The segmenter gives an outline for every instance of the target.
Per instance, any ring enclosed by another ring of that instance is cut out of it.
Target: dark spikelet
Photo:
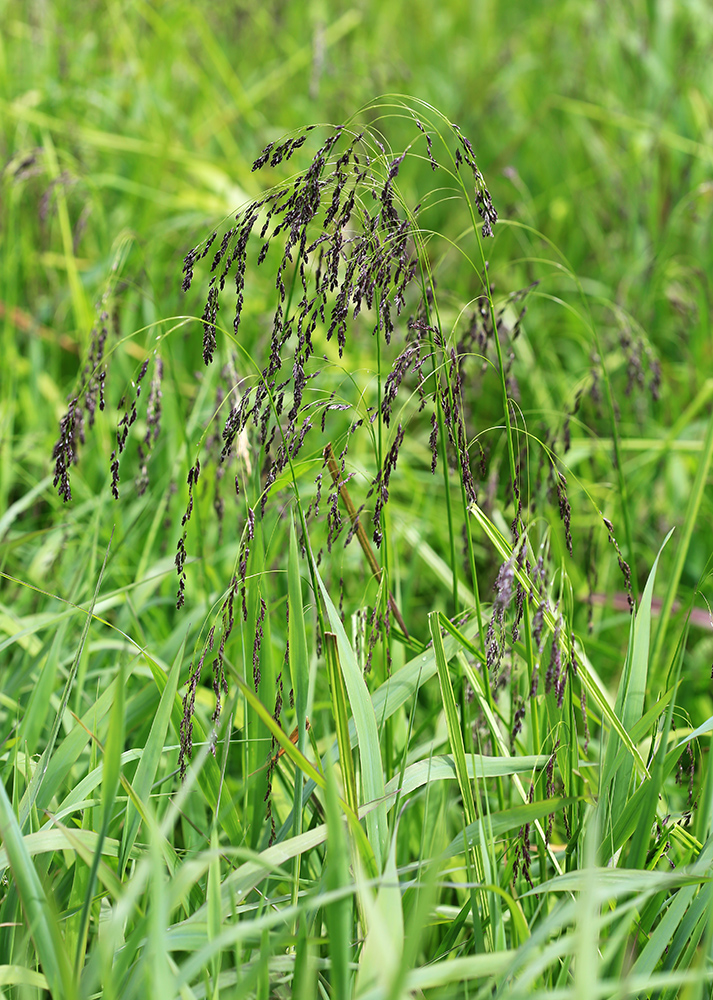
[[[550,757],[546,766],[546,798],[550,799],[555,797],[556,791],[554,772],[557,751],[560,745],[559,738],[554,745]],[[554,814],[550,813],[548,817],[548,824],[546,834],[546,844],[549,845],[552,834],[554,818]]]
[[[382,539],[381,524],[382,511],[388,502],[390,480],[397,463],[400,448],[404,438],[403,426],[399,424],[396,437],[386,457],[383,470],[378,473],[373,482],[372,487],[375,491],[376,495],[373,518],[374,530],[373,536],[375,544],[380,547]]]
[[[254,172],[262,168],[268,161],[274,146],[274,142],[270,142],[266,146],[258,157],[257,157],[252,166],[252,171]]]
[[[516,739],[521,731],[526,712],[526,707],[524,702],[522,699],[518,699],[517,707],[513,719],[513,726],[510,739],[511,754],[515,754],[515,745]]]
[[[211,281],[207,299],[202,318],[203,330],[203,359],[206,366],[212,363],[216,346],[215,325],[219,304],[218,291],[214,277]]]
[[[504,617],[513,597],[513,585],[515,574],[515,559],[512,555],[500,568],[494,584],[495,594],[492,615],[486,633],[485,643],[486,651],[486,667],[490,675],[493,687],[498,687],[502,680],[498,678],[498,672],[505,648]]]
[[[144,494],[149,484],[148,463],[159,435],[161,426],[163,365],[161,358],[157,356],[155,360],[155,366],[154,375],[150,384],[146,418],[146,431],[143,441],[138,447],[138,453],[140,464],[139,473],[136,480],[136,491],[139,496]]]
[[[490,675],[494,678],[499,665],[502,653],[498,635],[496,635],[496,619],[494,615],[490,620],[486,634],[485,642],[486,650],[486,667]]]
[[[220,716],[222,704],[222,695],[228,693],[228,687],[226,678],[224,661],[226,644],[231,635],[235,620],[234,609],[234,604],[238,591],[238,579],[234,575],[227,597],[223,603],[221,610],[221,618],[222,632],[217,655],[212,664],[213,680],[212,684],[215,697],[215,707],[212,717],[213,722],[217,722]],[[214,627],[210,630],[208,645],[212,650],[213,646]]]
[[[557,620],[555,627],[553,636],[549,663],[545,678],[545,690],[547,694],[554,688],[557,692],[560,681],[560,677],[562,669],[559,641],[562,624],[562,619],[560,615]]]
[[[266,804],[266,819],[270,827],[270,834],[268,842],[268,847],[273,845],[276,835],[276,826],[272,806],[272,784],[273,774],[276,764],[276,755],[272,755],[268,765],[266,780],[266,792],[263,800]],[[276,742],[273,736],[272,749],[274,750]]]
[[[185,545],[187,534],[186,526],[191,517],[194,504],[194,489],[200,474],[200,462],[197,458],[196,464],[189,469],[187,480],[189,489],[187,505],[181,522],[184,529],[182,535],[177,544],[175,562],[179,583],[176,606],[180,609],[185,602],[185,588],[186,580],[185,565],[187,554]]]
[[[438,164],[433,156],[432,141],[431,137],[422,124],[418,119],[415,119],[415,123],[419,129],[424,135],[426,139],[428,157],[433,171],[438,170]]]
[[[371,613],[367,627],[369,631],[369,638],[366,658],[364,668],[364,675],[371,673],[373,653],[380,634],[383,623],[382,616],[378,613],[376,605]]]
[[[511,556],[507,561],[502,564],[498,573],[494,586],[496,593],[493,604],[494,611],[497,615],[501,623],[504,615],[511,602],[513,594],[513,584],[515,577],[515,560]]]
[[[538,603],[533,620],[533,637],[538,653],[541,653],[544,641],[543,637],[544,615],[547,606],[545,598],[541,597]]]
[[[431,414],[431,432],[429,438],[429,447],[431,451],[431,471],[433,475],[435,473],[437,465],[438,451],[438,430],[437,417],[435,411]]]
[[[512,641],[517,642],[520,636],[519,629],[524,614],[525,592],[523,584],[518,580],[516,585],[515,606],[515,615],[512,627]],[[524,548],[520,552],[524,555]]]
[[[239,557],[239,571],[241,602],[241,606],[244,622],[247,622],[248,616],[248,612],[246,600],[246,580],[247,566],[250,549],[247,538],[244,537],[241,546]]]
[[[195,668],[191,664],[187,688],[183,701],[183,709],[180,727],[180,737],[179,766],[181,778],[185,777],[187,766],[187,760],[191,758],[193,753],[193,720],[195,709],[195,701],[196,693],[200,679],[204,660],[208,647],[204,647]]]
[[[567,483],[566,477],[557,470],[553,468],[553,473],[555,477],[555,483],[559,507],[560,517],[564,525],[565,531],[565,538],[568,551],[571,557],[573,551],[571,529],[571,508],[566,489]]]
[[[107,325],[108,313],[104,311],[100,315],[101,327],[99,331],[95,327],[92,331],[89,353],[82,377],[84,388],[84,406],[89,418],[89,428],[93,427],[97,406],[102,411],[105,405],[104,394],[104,387],[106,371],[102,366],[104,357],[104,352],[108,331]]]
[[[633,615],[635,606],[632,589],[631,578],[631,570],[629,565],[624,559],[614,534],[614,529],[611,521],[604,517],[603,522],[607,530],[609,540],[613,545],[616,551],[619,565],[624,578],[625,586],[630,612]]]
[[[200,473],[200,461],[196,459],[196,464],[189,469],[187,480],[188,488],[189,488],[187,506],[181,522],[182,526],[185,526],[191,517],[194,505],[194,488],[198,481]]]
[[[185,602],[185,584],[186,576],[185,572],[186,550],[185,546],[186,534],[185,530],[182,535],[177,544],[177,550],[175,558],[175,563],[179,581],[179,586],[177,596],[176,606],[179,610]]]
[[[520,828],[519,835],[519,842],[516,848],[513,869],[513,877],[517,877],[519,871],[521,870],[530,887],[534,888],[530,872],[531,864],[530,824],[526,823]],[[528,797],[528,803],[534,802],[534,786],[531,781]]]
[[[473,174],[475,185],[475,196],[476,206],[483,222],[482,235],[485,238],[493,235],[492,225],[497,221],[498,216],[487,188],[482,174],[476,164],[475,153],[471,143],[461,132],[458,126],[453,126],[463,147],[463,155],[456,149],[456,164],[458,168],[463,161],[470,167]]]
[[[77,461],[77,443],[81,436],[82,414],[78,406],[78,400],[75,398],[70,401],[67,412],[60,422],[60,431],[58,440],[54,447],[53,454],[55,461],[55,473],[53,483],[65,503],[71,500],[72,495],[70,486],[69,471],[70,466]]]
[[[382,417],[386,425],[389,426],[392,408],[404,377],[419,353],[419,346],[416,342],[407,345],[403,352],[394,361],[384,384],[381,408]]]
[[[261,597],[260,600],[260,606],[256,621],[256,630],[253,648],[252,665],[253,663],[253,680],[256,694],[259,687],[261,677],[260,664],[260,653],[264,634],[263,627],[266,611],[266,601]]]
[[[190,288],[194,273],[194,265],[198,255],[197,250],[192,250],[184,257],[183,269],[182,291],[187,292]]]

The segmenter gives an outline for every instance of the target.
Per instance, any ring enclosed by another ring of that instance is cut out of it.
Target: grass
[[[713,100],[707,70],[713,25],[705,4],[639,4],[613,14],[596,4],[508,5],[240,5],[220,11],[183,3],[67,7],[5,3],[0,38],[2,122],[0,452],[0,838],[0,992],[7,997],[333,997],[708,997],[711,988],[711,589],[710,168]],[[211,260],[231,226],[221,271],[255,202],[285,190],[259,208],[248,252],[239,325],[234,328],[236,256],[220,299],[209,288]],[[297,191],[291,259],[284,256],[288,228],[272,239],[258,268],[259,230],[271,203],[279,220],[289,191]],[[250,170],[263,146],[305,139],[287,155]],[[361,313],[339,309],[351,262]],[[50,458],[64,417],[57,486]],[[319,213],[310,214],[316,173],[324,182]],[[308,254],[303,292],[299,258],[321,234],[328,238]],[[336,186],[340,216],[322,226]],[[314,316],[313,352],[301,334]]]

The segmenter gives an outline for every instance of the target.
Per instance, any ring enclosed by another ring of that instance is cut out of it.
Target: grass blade
[[[38,957],[52,996],[60,1000],[73,997],[72,977],[69,963],[56,919],[32,861],[24,845],[22,831],[3,785],[0,781],[0,836],[6,851],[17,889],[27,921],[27,926],[36,948]]]
[[[325,637],[326,656],[333,710],[337,735],[338,746],[346,799],[355,814],[358,814],[358,804],[356,782],[349,732],[346,694],[343,675],[340,663],[336,633],[326,632]]]
[[[156,713],[132,783],[133,789],[137,797],[143,801],[149,796],[164,750],[165,739],[176,697],[179,673],[185,650],[186,638],[184,638],[168,674]],[[123,874],[139,829],[140,815],[130,800],[127,804],[119,863],[119,872]]]
[[[387,842],[388,830],[385,804],[381,801],[385,793],[383,770],[375,711],[356,659],[343,627],[338,613],[322,581],[315,564],[314,570],[321,590],[330,625],[337,638],[337,644],[350,706],[353,715],[360,758],[364,800],[368,802],[379,801],[377,807],[366,816],[367,828],[370,842],[376,861],[377,869],[381,871]]]

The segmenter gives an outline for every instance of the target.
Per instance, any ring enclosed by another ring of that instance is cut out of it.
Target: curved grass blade
[[[13,811],[3,783],[0,781],[0,836],[6,850],[15,883],[27,921],[28,929],[36,948],[38,958],[53,997],[62,1000],[73,997],[74,993],[70,966],[56,919],[32,861],[25,847],[21,828]]]
[[[388,829],[385,805],[382,801],[385,793],[383,770],[375,711],[356,659],[341,622],[340,617],[320,577],[315,562],[314,571],[320,587],[330,625],[337,638],[337,642],[344,680],[354,721],[361,764],[361,774],[365,802],[378,801],[376,808],[366,816],[367,827],[378,870],[381,870],[387,843]]]
[[[79,976],[84,960],[90,912],[97,876],[97,872],[102,856],[102,846],[108,832],[111,815],[114,806],[121,773],[121,755],[124,741],[125,719],[125,668],[121,661],[117,681],[117,695],[112,707],[106,744],[104,751],[105,764],[102,777],[101,803],[101,819],[98,842],[93,859],[89,878],[85,888],[84,898],[77,933],[77,947],[75,961],[75,973]]]
[[[351,933],[353,900],[348,894],[325,905],[325,918],[329,935],[329,952],[331,963],[331,984],[333,997],[350,997],[350,985]],[[327,890],[333,892],[348,888],[351,884],[349,869],[349,851],[340,808],[335,776],[332,766],[328,762],[326,776],[327,847],[326,880]]]
[[[288,623],[289,665],[293,689],[295,693],[295,704],[298,732],[297,745],[300,752],[305,756],[307,747],[307,724],[309,689],[309,661],[302,595],[302,585],[299,564],[299,555],[294,520],[290,524],[290,536],[288,566],[288,597],[289,619]],[[297,766],[295,774],[292,833],[297,837],[302,831],[304,774]],[[301,857],[298,853],[293,862],[292,904],[296,906],[299,888]],[[304,953],[308,954],[308,945],[304,944]]]
[[[177,691],[178,679],[186,643],[187,635],[181,645],[170,669],[150,731],[132,782],[132,788],[139,799],[144,800],[149,796],[164,749],[165,740]],[[123,874],[138,832],[140,821],[140,815],[130,800],[127,804],[119,864],[119,873]]]
[[[48,771],[62,720],[67,707],[89,631],[107,563],[113,535],[112,533],[99,574],[91,604],[86,615],[80,641],[74,656],[58,710],[45,748],[20,805],[19,822],[20,828],[24,829],[31,810],[38,798],[39,793]]]
[[[388,796],[400,791],[403,796],[423,786],[428,782],[457,779],[457,773],[454,758],[449,755],[440,755],[416,762],[408,766],[404,771],[403,780],[397,775],[387,783],[385,791]],[[520,773],[532,773],[545,767],[550,759],[548,755],[540,755],[502,758],[472,754],[465,758],[466,773],[469,780],[508,776]]]
[[[356,781],[349,732],[346,694],[343,675],[339,657],[337,638],[335,633],[325,632],[325,649],[334,717],[346,800],[354,813],[358,814],[358,803]]]
[[[713,412],[708,423],[702,455],[697,467],[695,480],[690,492],[680,541],[676,554],[674,565],[667,583],[666,591],[664,596],[651,658],[652,669],[655,669],[661,654],[678,587],[683,571],[704,493],[713,456]]]
[[[453,752],[454,763],[463,805],[466,828],[471,827],[478,822],[474,798],[466,765],[466,760],[462,732],[449,672],[441,632],[439,611],[429,613],[429,624],[443,702],[450,745]],[[471,908],[477,948],[482,951],[484,944],[483,934],[480,918],[480,912],[492,912],[491,908],[486,905],[485,900],[478,899],[479,893],[471,888]],[[470,856],[467,867],[472,863],[475,870],[475,880],[480,883],[485,882],[485,864],[480,848],[484,846],[480,841],[477,846],[473,843],[469,844]]]
[[[487,818],[482,818],[470,825],[451,842],[444,852],[444,857],[450,857],[463,852],[466,846],[479,845],[485,846],[492,840],[501,836],[509,831],[535,821],[560,810],[571,803],[571,799],[553,798],[511,807],[501,812],[491,812]]]
[[[651,624],[651,605],[658,562],[664,547],[672,533],[673,528],[666,537],[655,559],[646,584],[642,598],[634,619],[629,650],[624,671],[621,678],[614,711],[621,721],[628,735],[642,716],[648,671]],[[607,745],[599,795],[610,802],[610,816],[616,817],[620,816],[627,801],[634,761],[628,754],[620,763],[615,772],[613,768],[620,744],[617,734],[611,732]]]

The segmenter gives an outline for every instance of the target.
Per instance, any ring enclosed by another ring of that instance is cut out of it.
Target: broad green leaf
[[[485,845],[491,838],[496,839],[511,830],[520,828],[526,823],[531,823],[548,815],[559,811],[572,800],[562,798],[554,798],[547,800],[534,802],[511,807],[500,812],[491,812],[488,817],[481,818],[469,826],[451,842],[444,853],[444,858],[463,853],[465,846],[476,845]]]
[[[465,766],[468,779],[483,779],[493,777],[504,777],[518,773],[533,774],[546,766],[549,759],[547,755],[502,758],[472,754],[465,757]],[[451,755],[441,755],[413,763],[404,770],[403,782],[398,775],[388,782],[385,789],[387,796],[395,793],[400,788],[403,795],[409,793],[431,781],[457,779],[457,774],[454,759]]]

